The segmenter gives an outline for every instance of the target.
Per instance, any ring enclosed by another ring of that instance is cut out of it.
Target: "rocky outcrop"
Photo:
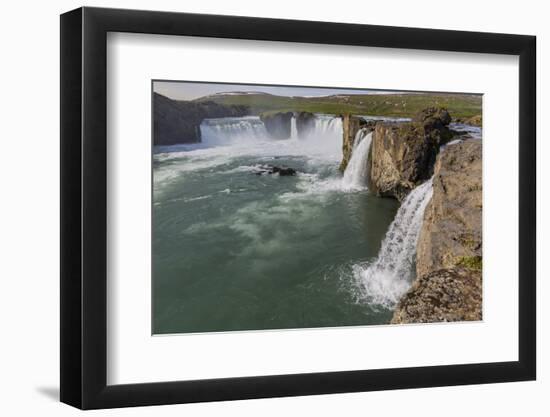
[[[299,136],[303,137],[309,134],[314,129],[315,125],[315,115],[312,113],[303,111],[301,112],[294,113],[294,117],[296,118],[296,126],[297,132]]]
[[[154,145],[169,145],[183,143],[195,143],[201,141],[200,130],[200,124],[206,118],[233,117],[245,116],[248,112],[248,106],[228,106],[209,101],[205,102],[181,101],[173,100],[154,92],[153,101],[153,123]]]
[[[363,128],[368,129],[371,131],[374,130],[375,123],[366,121],[360,117],[346,114],[341,116],[342,120],[343,134],[343,142],[342,149],[343,157],[339,168],[340,172],[344,172],[351,158],[354,142],[358,131]]]
[[[417,244],[416,265],[417,278],[410,289],[400,302],[393,316],[392,323],[428,322],[464,320],[481,320],[482,278],[482,144],[480,140],[471,139],[448,145],[438,156],[434,169],[432,198],[425,210],[422,226]]]
[[[269,112],[260,114],[260,118],[265,126],[266,130],[271,137],[275,139],[286,139],[290,138],[291,134],[291,125],[293,114],[292,112]]]
[[[421,276],[429,272],[440,269],[453,267],[461,263],[471,263],[482,256],[482,142],[478,140],[467,140],[446,147],[441,153],[437,160],[434,170],[433,187],[433,196],[424,213],[424,219],[417,246],[417,276]]]
[[[426,129],[431,130],[437,129],[438,130],[442,129],[449,125],[452,119],[448,111],[444,108],[431,107],[423,110],[417,113],[412,119],[412,121],[417,123],[421,123]]]
[[[373,136],[372,144],[369,182],[369,189],[381,196],[387,196],[394,197],[401,201],[412,189],[432,176],[434,164],[441,145],[449,141],[452,137],[452,133],[448,128],[451,118],[449,114],[445,109],[437,108],[428,108],[416,115],[411,122],[400,123],[384,122],[377,123]]]
[[[434,271],[416,280],[411,288],[400,301],[391,321],[392,324],[441,322],[442,321],[478,321],[482,319],[482,276],[481,271],[462,268],[453,268]]]

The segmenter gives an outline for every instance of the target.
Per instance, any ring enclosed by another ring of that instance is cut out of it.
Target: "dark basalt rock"
[[[423,110],[418,113],[413,117],[412,121],[415,122],[422,123],[426,127],[438,129],[448,126],[451,121],[451,117],[448,111],[444,108],[431,107]]]
[[[281,176],[292,176],[296,175],[296,170],[292,168],[284,166],[264,165],[259,165],[254,173],[257,175],[274,174],[278,174]]]
[[[204,102],[182,101],[174,100],[154,92],[153,101],[153,123],[154,145],[170,145],[184,143],[194,143],[201,142],[200,127],[201,122],[206,118],[233,117],[238,117],[243,116],[249,113],[247,106],[228,106],[208,101]]]

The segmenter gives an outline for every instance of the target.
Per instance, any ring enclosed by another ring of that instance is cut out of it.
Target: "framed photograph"
[[[61,15],[61,402],[86,409],[534,380],[536,373],[535,37],[527,36],[289,20],[93,8],[82,8]]]

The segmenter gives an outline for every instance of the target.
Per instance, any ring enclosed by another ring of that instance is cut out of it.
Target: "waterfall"
[[[416,247],[423,219],[424,211],[432,196],[432,178],[411,191],[401,205],[394,220],[390,226],[383,241],[377,258],[369,265],[354,265],[354,274],[360,289],[360,297],[369,303],[380,305],[389,308],[394,307],[401,297],[409,288],[413,279],[416,253]]]
[[[341,156],[341,140],[343,134],[342,119],[336,116],[316,114],[307,130],[298,130],[296,117],[291,118],[291,137],[287,140],[274,140],[267,130],[262,120],[256,116],[218,118],[206,119],[200,124],[201,138],[200,148],[240,146],[249,150],[254,149],[258,152],[273,152],[291,154],[307,154],[311,160],[321,157],[334,159],[335,163]]]
[[[311,135],[327,137],[342,137],[342,119],[339,117],[330,116],[326,115],[316,115],[314,122],[314,126],[310,134]]]
[[[207,119],[203,120],[200,126],[202,142],[211,145],[217,145],[235,142],[255,141],[268,137],[267,132],[263,123],[259,117],[250,117],[229,118]]]
[[[353,145],[352,154],[345,171],[342,180],[342,187],[349,190],[362,189],[366,187],[367,177],[368,173],[367,170],[368,166],[367,163],[372,140],[372,132],[368,133],[366,129],[360,129],[356,134]]]
[[[259,117],[249,116],[244,117],[204,119],[200,126],[202,142],[208,145],[214,145],[227,144],[235,142],[252,141],[269,138],[265,126]],[[290,139],[314,139],[319,142],[330,141],[337,141],[342,135],[342,121],[340,117],[325,115],[315,115],[313,126],[306,132],[302,132],[298,135],[296,118],[294,115],[291,120],[291,134]]]
[[[296,139],[298,138],[298,134],[296,122],[296,116],[293,115],[291,121],[291,134],[290,139]]]
[[[320,114],[316,114],[313,120],[313,124],[306,129],[308,130],[301,130],[299,139],[323,139],[338,140],[342,135],[342,118],[330,115]],[[292,131],[292,138],[298,137],[298,133],[295,129],[295,119],[294,117],[291,125]]]

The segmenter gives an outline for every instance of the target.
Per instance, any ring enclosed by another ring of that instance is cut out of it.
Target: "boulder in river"
[[[273,174],[278,174],[281,176],[292,176],[296,175],[296,170],[292,168],[284,166],[264,165],[259,165],[255,171],[256,175]]]

